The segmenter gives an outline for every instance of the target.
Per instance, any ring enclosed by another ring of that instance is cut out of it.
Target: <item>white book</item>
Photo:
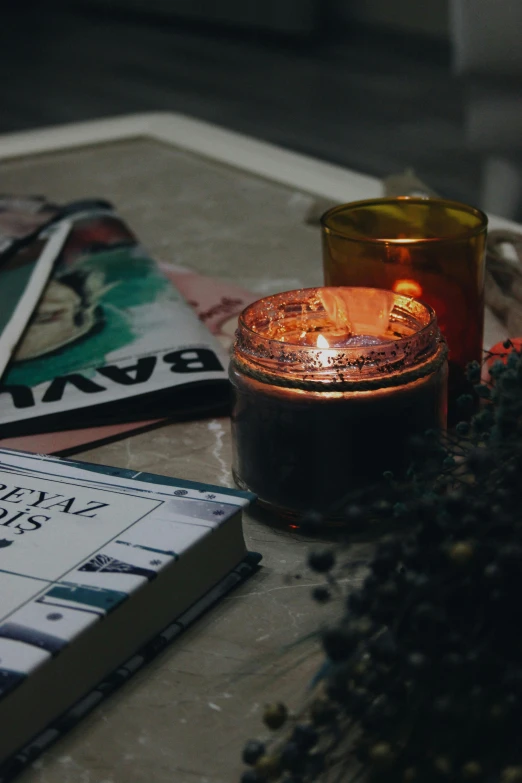
[[[208,485],[0,449],[0,726],[0,783],[4,783],[22,765],[61,734],[60,720],[68,725],[95,705],[109,688],[95,688],[117,670],[123,679],[142,665],[149,655],[141,649],[162,633],[164,645],[188,623],[252,570],[242,534],[241,511],[253,497],[248,493]]]

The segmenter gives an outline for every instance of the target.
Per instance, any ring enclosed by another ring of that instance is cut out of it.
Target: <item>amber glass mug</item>
[[[480,210],[458,202],[414,197],[398,197],[355,202],[337,206],[327,211],[321,218],[325,284],[329,286],[361,286],[383,288],[421,300],[435,310],[439,326],[447,341],[449,349],[449,378],[448,399],[450,423],[459,416],[455,404],[460,394],[471,391],[466,376],[466,365],[473,360],[482,361],[484,309],[485,249],[488,217]]]

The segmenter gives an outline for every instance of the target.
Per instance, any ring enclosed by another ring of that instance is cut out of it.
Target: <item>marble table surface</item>
[[[320,201],[345,201],[380,195],[381,187],[377,181],[182,118],[152,115],[94,123],[0,138],[0,168],[3,193],[44,194],[57,202],[99,195],[113,202],[155,257],[239,284],[261,295],[322,282],[319,229],[308,221]],[[225,783],[239,779],[241,748],[247,738],[262,734],[261,712],[266,701],[284,699],[297,709],[320,657],[317,642],[309,635],[341,607],[318,608],[311,599],[311,588],[318,580],[305,566],[311,541],[253,510],[244,515],[244,528],[248,547],[263,554],[263,565],[257,574],[196,623],[167,650],[48,751],[19,778],[20,783]],[[232,487],[229,420],[222,418],[172,424],[80,453],[80,459]],[[345,581],[359,584],[372,543],[360,536],[351,549],[354,564]],[[488,341],[502,336],[497,324],[488,320]]]

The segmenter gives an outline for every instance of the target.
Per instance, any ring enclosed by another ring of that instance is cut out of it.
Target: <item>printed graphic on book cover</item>
[[[123,222],[110,208],[96,208],[66,214],[71,228],[49,283],[10,365],[3,377],[0,389],[0,430],[6,435],[6,425],[24,424],[26,431],[46,417],[47,421],[84,408],[87,426],[96,414],[95,408],[119,401],[128,405],[111,406],[111,416],[116,410],[123,421],[134,397],[156,402],[159,391],[168,415],[169,391],[208,383],[226,388],[225,363],[222,348]],[[176,397],[170,397],[170,404],[176,406]],[[214,403],[210,392],[206,403]]]

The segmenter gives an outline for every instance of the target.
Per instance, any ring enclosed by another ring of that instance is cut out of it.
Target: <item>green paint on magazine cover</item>
[[[80,371],[87,376],[94,375],[96,368],[105,364],[108,355],[129,345],[154,328],[154,306],[169,303],[180,298],[169,282],[159,271],[155,263],[145,255],[139,246],[101,252],[82,258],[71,267],[61,268],[53,281],[54,286],[46,302],[42,301],[33,320],[32,326],[36,348],[43,343],[41,354],[12,364],[3,383],[34,386],[60,376]],[[142,327],[136,315],[140,308],[149,305],[146,328]],[[158,307],[158,325],[161,325],[162,315]],[[23,340],[32,338],[30,333]]]

